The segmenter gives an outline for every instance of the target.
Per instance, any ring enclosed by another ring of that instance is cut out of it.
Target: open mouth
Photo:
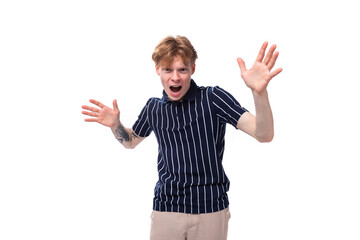
[[[180,91],[182,87],[180,86],[170,86],[170,90],[175,93]]]

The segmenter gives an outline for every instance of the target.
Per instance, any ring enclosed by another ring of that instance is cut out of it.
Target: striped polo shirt
[[[150,98],[141,112],[133,127],[134,132],[139,136],[146,137],[153,131],[158,141],[158,157],[157,164],[159,179],[155,186],[153,204],[153,210],[159,211],[189,213],[195,214],[216,212],[227,208],[229,204],[227,193],[230,183],[223,169],[222,160],[224,151],[226,122],[236,127],[239,117],[246,111],[231,94],[219,87],[198,87],[192,79],[190,88],[182,100],[178,101],[171,101],[163,90],[163,98]]]

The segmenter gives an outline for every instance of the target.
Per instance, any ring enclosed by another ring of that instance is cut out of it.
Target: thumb
[[[113,101],[113,109],[116,111],[120,112],[117,104],[117,100],[115,98]]]
[[[244,60],[240,58],[237,58],[237,61],[240,68],[241,73],[245,73],[247,71]]]

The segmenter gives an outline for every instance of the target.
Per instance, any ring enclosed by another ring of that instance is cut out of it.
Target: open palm
[[[119,121],[119,116],[120,112],[117,105],[117,101],[115,99],[113,102],[113,109],[109,108],[100,102],[92,99],[89,101],[94,104],[99,107],[99,108],[87,106],[82,106],[83,109],[88,110],[81,112],[85,115],[91,116],[93,118],[89,118],[85,119],[85,121],[90,122],[97,122],[105,126],[110,127],[114,127]]]
[[[277,58],[279,54],[278,52],[274,52],[276,48],[276,45],[272,45],[269,50],[264,60],[265,52],[268,44],[266,41],[262,46],[257,57],[255,62],[250,69],[246,69],[245,62],[240,58],[237,59],[237,61],[241,71],[241,76],[246,84],[251,90],[256,92],[256,93],[260,94],[265,91],[267,87],[270,80],[282,71],[282,68],[279,68],[271,72],[271,71],[275,64]]]

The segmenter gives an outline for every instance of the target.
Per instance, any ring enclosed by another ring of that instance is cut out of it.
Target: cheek
[[[166,88],[168,85],[167,81],[165,80],[167,79],[161,78],[161,82],[164,88]]]

